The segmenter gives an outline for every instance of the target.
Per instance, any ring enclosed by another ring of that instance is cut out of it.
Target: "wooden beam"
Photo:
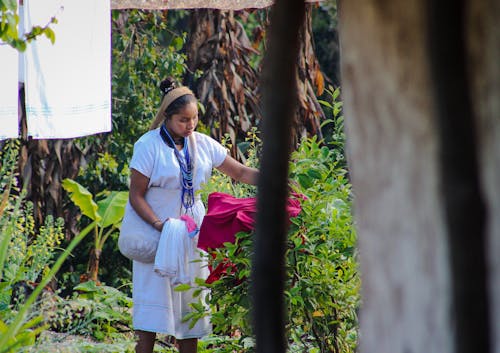
[[[170,9],[184,9],[209,8],[227,10],[238,10],[254,8],[262,8],[270,6],[275,2],[272,0],[111,0],[111,9],[123,9],[134,8],[151,10]],[[320,2],[324,0],[305,0],[305,2]]]

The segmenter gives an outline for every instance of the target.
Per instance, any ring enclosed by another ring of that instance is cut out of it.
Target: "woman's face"
[[[188,104],[176,114],[173,114],[170,119],[166,120],[166,126],[170,133],[175,137],[186,137],[192,134],[195,129],[198,122],[198,110],[196,102],[192,102]]]

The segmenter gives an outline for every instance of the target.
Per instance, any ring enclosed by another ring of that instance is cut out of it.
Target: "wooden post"
[[[255,252],[252,273],[253,316],[256,339],[256,349],[258,353],[284,353],[286,349],[286,341],[284,333],[284,256],[287,227],[286,200],[288,192],[287,188],[291,124],[296,105],[296,60],[298,53],[298,31],[304,19],[305,9],[304,0],[277,0],[272,12],[269,42],[263,66],[262,81],[263,99],[263,154],[261,160],[261,172],[258,184],[258,209],[255,239]]]
[[[385,1],[346,0],[340,5],[340,28],[342,79],[348,155],[354,194],[355,213],[359,241],[362,283],[362,305],[360,317],[360,353],[413,352],[443,353],[460,352],[500,352],[500,220],[500,102],[500,31],[496,25],[500,19],[500,5],[494,0],[465,1],[440,3],[429,0]]]

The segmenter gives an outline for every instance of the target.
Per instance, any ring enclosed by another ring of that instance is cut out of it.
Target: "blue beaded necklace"
[[[183,207],[187,210],[191,209],[194,204],[193,172],[193,164],[190,157],[188,146],[188,142],[186,137],[184,137],[183,156],[176,147],[173,139],[164,124],[160,129],[160,134],[164,142],[169,146],[173,148],[176,157],[180,167],[181,177],[181,187],[182,191],[181,196],[181,200]]]

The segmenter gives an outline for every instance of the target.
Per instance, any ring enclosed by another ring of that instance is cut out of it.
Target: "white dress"
[[[199,300],[192,298],[192,291],[175,292],[167,277],[162,277],[154,272],[154,263],[143,263],[133,260],[133,323],[134,329],[171,335],[179,339],[196,338],[205,336],[211,332],[210,320],[208,316],[199,320],[193,328],[189,328],[189,322],[182,323],[182,318],[192,310],[188,303]],[[147,201],[161,221],[168,217],[177,218],[186,211],[181,206],[180,170],[173,148],[167,146],[156,129],[146,133],[135,143],[133,155],[129,167],[150,178],[146,200],[148,200],[148,193],[155,194],[154,201]],[[227,155],[227,150],[220,144],[209,136],[195,132],[194,136],[197,144],[194,177],[194,185],[195,191],[200,189],[200,184],[206,182],[210,177],[213,168],[221,165]],[[197,199],[194,208],[193,217],[199,226],[206,211],[201,200]],[[209,272],[203,257],[196,276],[205,279]],[[127,203],[126,212],[135,212],[131,206]],[[198,254],[194,260],[201,259]],[[166,195],[159,199],[158,195]]]

